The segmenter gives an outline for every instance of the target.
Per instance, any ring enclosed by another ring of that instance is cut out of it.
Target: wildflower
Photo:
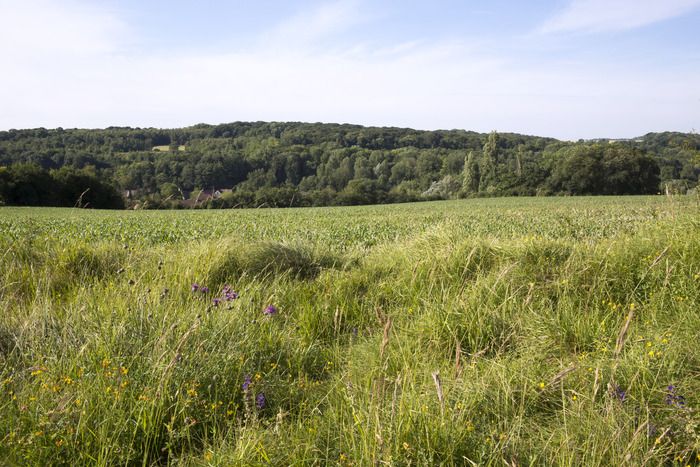
[[[199,289],[200,292],[204,294],[205,294],[209,292],[209,288],[205,286],[201,286]]]
[[[544,382],[540,382],[538,386],[540,389],[544,389],[545,388],[545,384]]]
[[[665,397],[666,404],[675,406],[679,407],[683,407],[685,404],[685,400],[684,396],[677,394],[676,390],[676,386],[670,384],[667,388],[666,399]]]
[[[263,314],[270,316],[277,314],[278,310],[274,305],[269,305],[264,309]]]
[[[221,299],[219,298],[214,298],[213,301],[213,306],[218,307],[221,302]]]
[[[242,387],[243,391],[247,391],[249,388],[252,382],[251,376],[250,375],[246,375],[243,382]]]
[[[197,283],[193,283],[191,287],[191,291],[194,292],[198,291],[200,287]]]
[[[621,388],[620,386],[616,386],[614,390],[613,391],[613,396],[617,399],[623,402],[626,400],[626,391]]]
[[[239,294],[237,292],[233,291],[229,285],[225,285],[222,290],[222,293],[224,300],[229,301],[235,300],[235,299],[239,298]]]
[[[266,403],[266,399],[264,393],[260,392],[256,397],[256,404],[257,408],[262,410],[265,407]]]

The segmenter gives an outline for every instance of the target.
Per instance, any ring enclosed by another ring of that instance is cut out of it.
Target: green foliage
[[[467,195],[477,192],[479,188],[480,173],[479,169],[479,165],[473,153],[471,150],[468,154],[464,164],[463,183],[463,193]]]
[[[683,193],[696,187],[700,173],[700,142],[696,134],[654,133],[635,140],[567,143],[545,138],[493,132],[487,135],[457,130],[432,132],[398,128],[371,128],[352,125],[289,123],[240,122],[214,126],[202,124],[175,130],[112,128],[101,130],[13,130],[0,133],[0,164],[8,168],[33,163],[33,172],[25,167],[0,174],[0,198],[7,204],[57,204],[53,188],[36,166],[53,172],[64,167],[77,170],[83,179],[81,192],[65,192],[60,204],[73,206],[87,187],[85,197],[114,185],[126,194],[129,207],[154,208],[193,207],[184,202],[195,188],[205,190],[205,201],[196,203],[197,208],[222,207],[287,207],[362,204],[453,198],[455,190],[431,188],[435,182],[462,179],[461,197],[548,194],[631,194],[663,192],[666,186]],[[234,190],[223,200],[209,195],[219,188]],[[118,208],[119,202],[110,195],[98,203]],[[95,178],[101,181],[101,187],[96,186]],[[599,169],[601,177],[592,176]]]
[[[549,184],[554,191],[563,191],[573,194],[649,194],[658,192],[659,182],[659,169],[657,163],[650,157],[644,155],[637,151],[617,145],[597,145],[581,146],[559,150],[561,154],[554,164]]]
[[[324,253],[318,248],[312,248],[302,243],[289,244],[280,242],[264,242],[259,244],[249,245],[226,245],[220,258],[213,260],[212,268],[208,275],[208,283],[220,286],[244,276],[262,279],[282,274],[288,274],[292,277],[299,279],[308,279],[316,277],[323,269],[341,267],[344,262],[341,258],[328,252]]]
[[[68,167],[63,167],[58,170],[48,171],[35,164],[30,163],[13,165],[3,169],[0,175],[0,199],[11,205],[46,206],[66,206],[89,207],[115,209],[124,208],[123,200],[115,188],[109,185],[97,177],[93,171],[87,168],[79,170]]]

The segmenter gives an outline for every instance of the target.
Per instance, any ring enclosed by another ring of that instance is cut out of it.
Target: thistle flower
[[[256,397],[256,405],[258,409],[262,409],[265,407],[266,403],[266,399],[264,393],[260,392]]]
[[[223,298],[227,301],[231,301],[237,299],[240,295],[232,289],[230,285],[225,285],[222,290],[222,294]]]
[[[247,391],[252,383],[252,380],[251,375],[246,375],[244,378],[244,383],[243,381],[242,387],[243,391]]]
[[[681,407],[685,405],[685,399],[683,395],[677,394],[676,390],[676,386],[672,385],[667,386],[667,391],[665,399],[666,404]]]
[[[617,399],[623,402],[626,400],[626,391],[621,388],[620,386],[616,386],[613,392],[613,396]]]

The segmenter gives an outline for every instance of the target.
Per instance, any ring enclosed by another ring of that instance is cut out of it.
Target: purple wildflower
[[[666,404],[681,407],[685,405],[685,400],[684,396],[677,394],[675,385],[670,385],[667,387],[667,391],[665,400]]]
[[[205,294],[209,292],[209,288],[205,286],[202,286],[199,288],[200,292]]]
[[[614,397],[623,402],[626,400],[626,391],[621,388],[620,386],[616,386],[614,390]]]
[[[246,375],[244,378],[244,383],[243,381],[242,387],[243,391],[247,391],[252,383],[252,380],[250,375]]]
[[[258,409],[262,409],[265,407],[266,403],[266,399],[264,393],[260,392],[256,397],[256,405]]]
[[[200,287],[197,283],[193,283],[191,287],[191,291],[194,292],[198,291]]]
[[[218,307],[221,301],[221,299],[220,298],[214,298],[213,301],[213,306]]]
[[[225,285],[222,290],[222,294],[224,299],[227,301],[231,301],[237,299],[240,295],[232,289],[229,285]]]
[[[270,316],[277,314],[278,310],[274,305],[269,305],[264,309],[263,314]]]

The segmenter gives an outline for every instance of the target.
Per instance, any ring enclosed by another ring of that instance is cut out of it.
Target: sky
[[[305,121],[436,129],[513,132],[571,140],[597,138],[630,138],[654,131],[695,131],[700,125],[700,0],[381,0],[293,0],[229,0],[0,0],[0,130],[15,128],[101,128],[112,126],[176,128],[201,123],[215,124],[236,121]]]

